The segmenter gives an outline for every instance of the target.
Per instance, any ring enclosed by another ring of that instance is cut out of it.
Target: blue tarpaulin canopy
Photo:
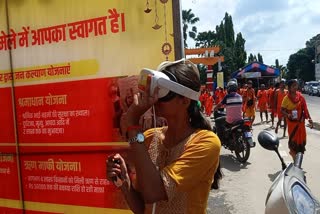
[[[280,70],[277,68],[272,67],[258,62],[254,62],[250,64],[249,64],[242,68],[237,71],[233,72],[231,76],[233,78],[239,78],[237,79],[244,78],[249,78],[268,77],[278,77],[280,74]]]

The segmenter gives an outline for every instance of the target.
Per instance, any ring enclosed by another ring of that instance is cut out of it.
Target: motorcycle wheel
[[[242,135],[237,138],[237,143],[235,150],[235,154],[237,158],[240,163],[245,163],[248,159],[250,155],[250,144],[245,139]]]

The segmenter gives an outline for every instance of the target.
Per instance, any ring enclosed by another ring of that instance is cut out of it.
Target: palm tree
[[[190,38],[194,39],[196,38],[197,30],[196,26],[192,26],[192,27],[191,31],[188,31],[188,29],[189,25],[193,25],[200,20],[200,19],[193,14],[191,9],[188,10],[183,10],[182,13],[183,30],[184,46],[187,47],[187,43],[186,43],[188,35],[189,35]]]

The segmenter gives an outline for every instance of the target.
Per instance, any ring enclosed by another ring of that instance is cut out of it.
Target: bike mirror
[[[279,140],[276,135],[268,131],[264,131],[266,130],[262,131],[261,131],[258,136],[258,141],[260,145],[264,148],[268,150],[276,151],[278,148],[279,144]]]

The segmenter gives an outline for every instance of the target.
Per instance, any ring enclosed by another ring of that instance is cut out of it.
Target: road
[[[239,163],[231,152],[222,148],[221,164],[224,175],[220,190],[211,190],[208,202],[208,213],[223,214],[259,214],[264,213],[265,201],[269,188],[276,177],[281,171],[281,163],[275,152],[265,150],[258,144],[251,152],[248,162],[244,165]],[[309,187],[317,198],[320,199],[320,186],[319,184],[320,172],[319,168],[320,164],[320,158],[318,158],[320,151],[320,144],[319,140],[320,135],[320,131],[314,130],[307,128],[307,134],[308,138],[307,142],[306,151],[303,162],[303,169],[307,172],[306,175]],[[310,113],[314,121],[320,122],[320,116],[318,108],[320,107],[320,97],[312,97],[305,94]],[[281,155],[287,163],[291,163],[291,158],[288,153],[288,146],[287,148],[288,137],[281,138],[284,129],[280,129],[278,135],[280,139],[280,145],[279,150]],[[260,131],[265,130],[275,131],[271,129],[269,124],[255,124],[253,134],[257,143],[257,137]],[[260,122],[260,118],[257,113],[256,122]]]

